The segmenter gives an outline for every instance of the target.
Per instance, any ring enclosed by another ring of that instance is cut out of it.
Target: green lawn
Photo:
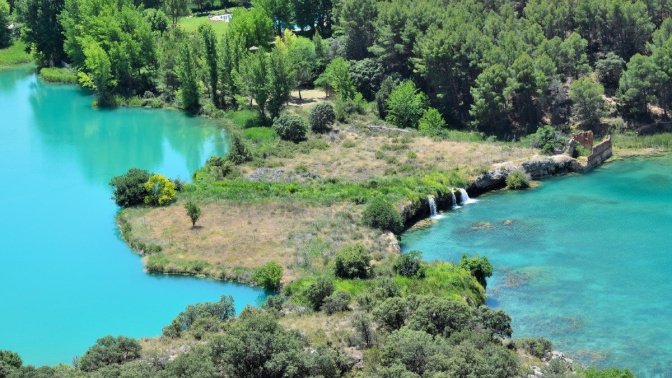
[[[0,67],[7,66],[22,64],[32,63],[32,59],[29,53],[25,52],[26,46],[22,41],[16,41],[13,45],[8,48],[4,49],[0,49]]]
[[[194,16],[190,17],[181,17],[178,21],[178,25],[186,31],[191,32],[196,31],[201,24],[207,23],[211,25],[216,34],[220,36],[224,34],[228,27],[229,23],[222,21],[211,21],[205,16]]]

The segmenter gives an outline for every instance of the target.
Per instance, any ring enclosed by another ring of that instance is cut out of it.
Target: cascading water
[[[430,218],[435,219],[439,219],[443,217],[443,216],[439,214],[437,210],[437,206],[434,198],[430,196],[431,197],[428,197],[430,212]]]
[[[462,188],[459,189],[459,190],[461,194],[461,204],[464,205],[474,203],[479,201],[475,199],[470,199],[470,198],[466,190]]]
[[[453,188],[449,191],[451,192],[452,202],[452,209],[457,209],[461,207],[458,205],[454,190],[454,188]]]

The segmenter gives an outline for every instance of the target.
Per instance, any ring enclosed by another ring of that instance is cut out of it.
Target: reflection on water
[[[0,165],[4,180],[0,188],[0,260],[0,301],[3,305],[0,326],[0,348],[19,352],[26,363],[38,365],[70,361],[76,355],[80,355],[98,338],[108,334],[137,337],[157,335],[189,303],[218,300],[222,294],[233,294],[238,311],[248,304],[258,304],[265,299],[265,292],[245,286],[186,277],[153,276],[145,274],[139,257],[133,254],[120,239],[114,220],[117,209],[110,197],[109,179],[135,167],[186,179],[212,155],[224,155],[226,146],[222,131],[206,120],[186,117],[180,112],[136,109],[99,110],[91,108],[92,96],[72,86],[45,85],[39,82],[29,69],[0,71]]]

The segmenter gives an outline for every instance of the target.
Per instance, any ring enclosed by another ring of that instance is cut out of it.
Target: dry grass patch
[[[202,214],[194,229],[181,202],[167,207],[148,209],[126,209],[119,215],[130,227],[125,236],[130,245],[158,245],[162,250],[144,259],[161,258],[168,264],[165,273],[199,274],[219,279],[232,279],[249,283],[252,270],[273,261],[284,266],[283,283],[296,279],[304,272],[326,265],[335,251],[346,245],[362,243],[382,252],[390,250],[389,243],[379,232],[359,225],[356,221],[359,209],[350,204],[342,204],[324,208],[319,208],[299,202],[242,203],[218,202],[201,204]]]
[[[448,171],[456,167],[464,167],[472,171],[479,169],[489,169],[492,164],[501,162],[528,158],[538,153],[536,149],[508,145],[501,143],[473,142],[456,142],[415,136],[369,135],[357,130],[343,130],[320,137],[330,145],[326,150],[314,149],[306,154],[297,154],[292,158],[268,158],[268,164],[282,167],[286,174],[291,176],[293,172],[305,170],[322,178],[343,178],[356,181],[363,181],[376,177],[395,175],[400,176],[411,176],[433,170]],[[243,172],[247,175],[255,170],[250,167],[245,167]]]

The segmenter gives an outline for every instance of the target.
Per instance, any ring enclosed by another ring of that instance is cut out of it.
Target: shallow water
[[[144,273],[140,257],[132,253],[120,238],[114,219],[117,208],[110,198],[109,179],[134,166],[185,180],[212,155],[225,153],[226,143],[223,132],[204,119],[186,117],[181,112],[137,109],[99,110],[91,108],[92,96],[72,86],[42,84],[29,69],[0,71],[0,168],[3,179],[0,189],[0,347],[18,352],[26,363],[37,365],[70,362],[73,357],[81,354],[100,337],[109,334],[136,337],[157,335],[189,303],[218,300],[222,294],[233,294],[238,311],[248,304],[258,304],[265,299],[265,292],[247,286],[186,277],[149,275]]]
[[[458,261],[463,253],[486,255],[497,270],[488,281],[488,305],[506,310],[513,319],[514,337],[544,336],[554,341],[556,348],[588,365],[628,367],[640,376],[672,376],[672,194],[672,157],[623,161],[607,165],[587,174],[547,180],[538,189],[521,192],[504,192],[481,196],[478,202],[444,214],[445,218],[430,228],[404,234],[402,241],[403,251],[420,250],[426,259]]]

